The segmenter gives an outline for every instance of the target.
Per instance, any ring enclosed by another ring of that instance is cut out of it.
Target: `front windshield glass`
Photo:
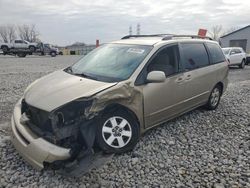
[[[133,45],[117,44],[106,44],[94,50],[84,57],[71,67],[70,66],[70,71],[65,70],[65,71],[78,75],[106,82],[115,82],[124,80],[129,78],[150,51],[152,48],[152,46]]]
[[[223,49],[224,54],[227,55],[229,54],[230,50],[231,49]]]

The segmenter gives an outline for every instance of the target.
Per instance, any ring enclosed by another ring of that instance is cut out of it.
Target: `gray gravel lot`
[[[217,188],[230,187],[250,187],[250,65],[243,70],[239,69],[231,69],[229,75],[230,83],[227,91],[222,98],[221,103],[216,111],[207,111],[201,108],[195,110],[149,131],[145,134],[132,152],[114,156],[112,160],[105,165],[91,172],[80,178],[67,178],[60,175],[56,174],[51,170],[47,170],[39,172],[35,170],[23,161],[13,147],[10,141],[10,117],[15,103],[22,95],[26,87],[34,80],[50,72],[67,66],[78,60],[81,56],[60,56],[55,58],[47,57],[29,57],[25,58],[5,57],[0,57],[0,112],[1,116],[0,121],[0,187],[26,186],[31,187],[35,187],[39,186],[46,187],[158,187],[213,187]]]

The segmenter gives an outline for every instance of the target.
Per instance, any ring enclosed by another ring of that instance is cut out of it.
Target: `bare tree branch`
[[[16,38],[16,27],[13,25],[8,25],[7,29],[8,37],[9,42],[11,42],[15,40]]]
[[[0,26],[0,36],[2,39],[2,41],[6,43],[11,42],[16,39],[16,27],[13,25],[4,25]]]
[[[7,30],[5,26],[0,26],[0,35],[2,39],[3,42],[7,43],[8,41],[8,37],[7,39],[8,34],[7,36]]]
[[[223,33],[223,29],[222,25],[216,25],[212,27],[210,31],[207,32],[210,34],[211,38],[212,38],[217,41],[218,41],[220,37],[221,37]]]
[[[38,37],[39,35],[38,31],[36,29],[35,24],[29,25],[24,24],[24,25],[18,27],[18,29],[19,37],[23,40],[25,40],[31,42],[35,42],[39,41]]]

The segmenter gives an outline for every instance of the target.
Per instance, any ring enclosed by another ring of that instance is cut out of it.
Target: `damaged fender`
[[[90,119],[95,117],[107,107],[110,105],[115,104],[119,104],[131,110],[136,116],[138,120],[140,125],[143,125],[143,108],[141,107],[143,102],[143,97],[142,93],[139,89],[134,87],[131,82],[126,82],[128,83],[119,83],[116,85],[93,96],[93,102],[91,106],[89,108],[85,109],[85,114],[86,118]]]

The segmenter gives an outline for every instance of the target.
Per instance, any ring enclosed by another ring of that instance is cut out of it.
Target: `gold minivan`
[[[66,163],[91,153],[96,153],[100,151],[104,153],[119,153],[131,150],[136,144],[140,136],[147,130],[200,106],[204,106],[210,110],[216,109],[220,101],[221,96],[226,89],[228,81],[228,64],[218,43],[207,38],[201,38],[197,36],[175,35],[133,35],[124,37],[120,40],[100,46],[71,66],[52,73],[33,82],[26,90],[23,96],[15,106],[12,118],[12,142],[21,155],[31,164],[38,169],[44,168],[45,164],[60,164],[59,167]]]

